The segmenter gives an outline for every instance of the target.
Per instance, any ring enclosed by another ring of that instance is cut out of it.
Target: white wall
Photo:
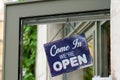
[[[37,48],[36,63],[36,73],[35,77],[36,75],[36,80],[63,80],[63,76],[62,75],[55,77],[51,77],[51,74],[49,70],[49,66],[46,60],[47,60],[46,55],[44,50],[43,45],[44,44],[51,41],[52,38],[53,40],[53,38],[59,30],[60,28],[61,30],[62,24],[56,24],[52,23],[54,24],[42,24],[38,25],[37,30],[38,30],[37,33]],[[60,33],[59,33],[54,40],[61,39],[62,38],[62,34]]]
[[[4,6],[2,1],[0,0],[0,80],[2,80],[2,57],[3,55],[2,56],[3,50],[3,8]]]
[[[3,50],[3,22],[0,22],[0,80],[2,80],[2,58],[3,54],[2,56]]]
[[[38,29],[37,33],[38,31],[37,36],[37,49],[36,62],[36,80],[46,80],[47,74],[46,65],[47,67],[46,61],[46,57],[43,45],[44,44],[47,42],[47,25],[45,24],[41,24],[43,25],[38,25],[37,29],[38,27],[37,31]]]
[[[120,80],[120,0],[111,0],[111,63],[112,77],[113,79],[111,80]]]
[[[68,73],[67,77],[68,79],[69,80],[84,80],[84,76],[83,69],[81,69]]]

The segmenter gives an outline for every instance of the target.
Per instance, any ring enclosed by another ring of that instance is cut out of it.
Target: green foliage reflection
[[[83,69],[84,73],[84,80],[92,80],[93,74],[93,66],[89,67]]]
[[[35,63],[36,51],[37,37],[37,26],[35,25],[30,26],[32,25],[25,25],[23,28],[23,56],[22,67],[23,77],[22,75],[22,80],[35,80]]]

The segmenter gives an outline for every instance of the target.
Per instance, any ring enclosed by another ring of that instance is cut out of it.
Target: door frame
[[[20,49],[20,31],[20,27],[22,27],[22,20],[36,17],[47,17],[55,15],[59,15],[68,14],[73,15],[79,13],[81,13],[81,15],[85,15],[90,13],[93,12],[94,14],[98,13],[105,14],[102,12],[108,11],[109,13],[110,9],[110,0],[91,0],[93,1],[87,0],[58,0],[44,1],[36,0],[34,1],[20,2],[14,3],[9,3],[5,4],[5,12],[4,35],[4,46],[3,55],[4,53],[3,62],[3,80],[19,80],[19,61],[20,53],[19,55]]]

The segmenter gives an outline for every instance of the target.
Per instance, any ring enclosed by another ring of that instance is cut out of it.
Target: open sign
[[[88,47],[86,40],[84,35],[83,34],[81,35],[77,35],[72,37],[66,38],[60,40],[45,44],[44,45],[45,50],[48,62],[50,67],[51,75],[54,76],[55,76],[65,73],[76,70],[78,69],[87,67],[92,65],[92,61]]]

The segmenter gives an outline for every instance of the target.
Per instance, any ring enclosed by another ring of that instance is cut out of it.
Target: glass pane
[[[103,54],[102,61],[102,72],[105,72],[101,74],[103,75],[100,76],[104,77],[108,77],[111,73],[111,69],[110,71],[111,68],[110,63],[111,65],[110,60],[110,23],[111,22],[107,21],[102,25],[103,31],[102,32],[102,36],[104,36],[102,40],[103,40],[102,45],[103,43],[102,48],[102,56]]]
[[[78,19],[73,21],[66,22],[66,20],[64,21],[62,21],[60,17],[60,20],[55,18],[53,21],[53,22],[49,20],[51,22],[46,22],[48,21],[44,20],[43,19],[44,23],[39,23],[32,25],[34,24],[27,24],[23,26],[21,30],[22,32],[21,39],[22,37],[21,54],[21,67],[20,72],[22,73],[21,75],[21,79],[24,80],[92,80],[92,77],[95,75],[93,74],[96,66],[93,63],[93,66],[88,67],[76,70],[68,73],[63,74],[53,77],[51,77],[50,70],[49,71],[49,66],[46,55],[44,48],[44,44],[47,43],[49,43],[53,41],[59,40],[64,38],[69,37],[80,34],[85,34],[87,37],[86,36],[88,47],[90,51],[91,58],[93,59],[95,58],[94,54],[95,50],[95,38],[93,37],[93,33],[95,36],[95,22],[97,21],[78,21]],[[80,61],[76,61],[77,64],[78,63]],[[62,59],[59,59],[61,60],[61,64],[62,63]],[[68,58],[63,58],[63,59],[67,59]],[[57,22],[54,21],[57,20]],[[68,65],[71,66],[71,64]],[[57,48],[56,46],[55,48]],[[60,51],[59,49],[58,51]]]
[[[94,40],[92,38],[89,42],[88,40],[88,45],[90,53],[92,58],[94,58],[94,45],[93,47],[94,43],[93,45],[94,41],[93,43]]]
[[[64,37],[65,27],[64,25],[67,25],[67,29],[72,30],[68,32],[67,32],[66,36],[73,31],[74,31],[74,28],[70,27],[71,26],[75,27],[71,24],[69,24],[65,22],[60,22],[55,23],[48,23],[44,24],[30,25],[24,25],[22,30],[23,32],[22,52],[23,52],[22,55],[22,80],[33,80],[42,79],[46,79],[45,76],[48,75],[50,76],[48,77],[54,80],[58,79],[61,80],[63,79],[64,75],[59,75],[56,77],[50,77],[51,75],[52,74],[48,73],[49,68],[49,64],[48,66],[46,56],[44,49],[43,48],[43,44],[54,41],[65,38]],[[66,78],[70,80],[74,80],[72,79],[79,80],[81,77],[81,80],[87,80],[88,77],[89,79],[90,80],[91,80],[93,75],[93,71],[92,67],[88,67],[88,68],[78,70],[68,73]],[[92,39],[88,42],[88,46],[90,50],[90,52],[93,58],[93,39]],[[73,23],[78,23],[76,25],[76,27],[80,27],[86,24],[79,25],[81,24],[78,24],[83,22],[81,22],[76,21]],[[78,35],[76,31],[75,33],[70,36]],[[46,37],[46,38],[43,37],[47,36]],[[70,22],[72,23],[74,22]],[[54,32],[53,30],[54,28]],[[71,28],[73,29],[70,29]],[[42,31],[44,32],[41,32]],[[42,77],[39,77],[40,76]]]
[[[83,68],[84,74],[84,80],[92,80],[93,74],[93,66],[89,67],[88,67],[84,69]],[[88,40],[88,45],[92,59],[94,58],[94,52],[93,54],[94,50],[93,44],[94,42],[92,41],[94,41],[92,38],[89,42]]]

